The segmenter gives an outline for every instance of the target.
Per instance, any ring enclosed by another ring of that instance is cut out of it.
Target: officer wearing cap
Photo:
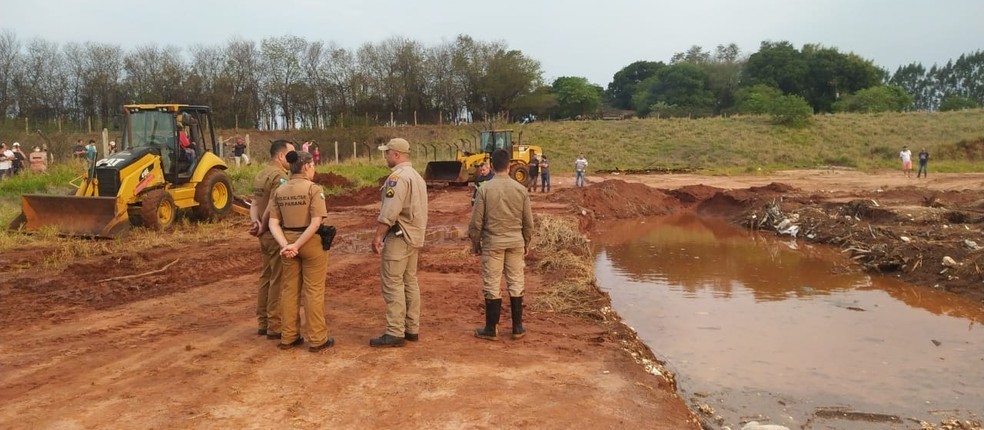
[[[268,228],[270,213],[269,203],[274,192],[281,185],[287,183],[289,164],[286,160],[286,154],[294,149],[293,144],[285,139],[272,142],[270,149],[271,162],[255,176],[253,200],[250,210],[251,227],[250,234],[258,237],[262,255],[261,276],[259,281],[256,313],[258,325],[257,334],[272,339],[281,339],[281,317],[280,306],[282,265],[280,255],[280,247]]]
[[[281,248],[280,253],[283,264],[281,300],[282,320],[281,349],[289,349],[304,342],[299,332],[299,316],[298,299],[299,291],[305,312],[309,351],[316,352],[334,345],[334,339],[327,336],[327,327],[324,311],[324,299],[327,264],[327,252],[322,247],[320,240],[313,239],[327,214],[324,192],[321,186],[312,182],[315,172],[313,158],[310,153],[290,151],[285,157],[290,165],[291,176],[287,183],[282,185],[275,191],[270,211],[269,229]]]
[[[373,252],[381,255],[381,273],[382,293],[386,306],[386,329],[384,335],[370,340],[370,347],[403,347],[406,340],[415,341],[419,340],[420,316],[420,293],[416,275],[419,250],[423,245],[427,221],[427,195],[425,181],[411,165],[409,141],[396,137],[378,148],[383,151],[387,164],[391,169],[391,173],[381,188],[381,208],[375,236],[372,245]]]

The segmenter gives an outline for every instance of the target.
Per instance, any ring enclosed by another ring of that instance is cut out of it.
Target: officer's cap
[[[404,153],[410,153],[410,145],[408,141],[404,139],[400,138],[395,138],[390,140],[387,144],[379,146],[378,149],[382,151],[391,150]]]

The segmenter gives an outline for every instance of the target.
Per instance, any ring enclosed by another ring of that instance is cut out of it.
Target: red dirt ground
[[[212,242],[89,258],[46,270],[39,264],[50,250],[30,245],[0,254],[0,325],[5,328],[0,347],[0,428],[641,428],[674,429],[699,428],[695,417],[664,379],[647,373],[623,347],[624,331],[608,322],[534,311],[527,312],[528,337],[518,341],[482,342],[471,333],[483,321],[478,263],[460,238],[468,219],[470,190],[462,188],[430,189],[430,240],[421,255],[419,274],[423,298],[421,341],[401,349],[377,350],[367,347],[368,339],[383,332],[383,303],[379,293],[378,258],[368,249],[379,197],[378,187],[368,187],[347,196],[329,197],[330,220],[340,231],[330,255],[325,312],[337,346],[321,353],[277,350],[273,341],[255,336],[254,307],[258,258],[256,240],[244,233]],[[984,210],[983,175],[937,175],[928,181],[837,171],[797,171],[764,176],[720,177],[673,175],[590,177],[587,189],[571,189],[572,178],[558,178],[552,194],[534,194],[534,212],[578,216],[586,229],[594,219],[620,219],[690,210],[756,227],[771,203],[802,226],[800,239],[867,251],[857,258],[862,269],[892,273],[917,285],[947,289],[975,301],[983,299],[980,251],[968,249],[963,239],[980,242]],[[534,304],[545,280],[557,274],[527,271],[528,301]],[[158,269],[180,257],[180,261],[161,273],[123,281],[99,282],[108,278]],[[940,273],[943,254],[961,263]]]

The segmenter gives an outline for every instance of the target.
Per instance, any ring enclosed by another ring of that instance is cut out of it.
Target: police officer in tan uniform
[[[276,190],[270,213],[269,227],[279,246],[283,264],[283,277],[281,299],[282,321],[281,349],[289,349],[304,342],[299,332],[299,318],[298,297],[299,291],[305,311],[309,351],[314,352],[333,346],[335,340],[327,335],[327,327],[324,311],[324,297],[328,256],[316,234],[327,214],[324,192],[321,186],[312,182],[316,169],[310,153],[290,151],[285,158],[290,164],[291,178]]]
[[[386,306],[386,331],[381,337],[370,339],[370,347],[403,347],[407,340],[415,341],[419,340],[420,316],[420,291],[416,276],[419,251],[423,244],[427,221],[427,195],[425,181],[411,165],[409,141],[396,137],[380,147],[392,172],[381,189],[382,203],[376,233],[372,245],[373,252],[381,255],[381,273],[382,293]]]
[[[258,237],[262,254],[262,267],[258,290],[256,315],[259,327],[257,334],[272,339],[280,339],[281,319],[280,306],[282,265],[280,255],[280,247],[267,227],[269,220],[269,206],[270,198],[278,187],[287,182],[287,178],[289,165],[285,158],[287,153],[294,150],[293,144],[285,139],[272,142],[270,149],[271,162],[254,177],[254,187],[253,202],[250,208],[251,229],[250,234]]]
[[[524,287],[524,256],[528,254],[532,237],[533,221],[529,196],[526,188],[508,176],[511,154],[504,150],[500,149],[493,152],[491,159],[496,175],[478,190],[469,227],[469,236],[471,240],[473,254],[481,256],[483,284],[486,312],[486,326],[475,330],[475,336],[483,339],[497,340],[497,326],[500,318],[502,302],[500,282],[504,270],[510,298],[510,307],[512,314],[512,339],[522,338],[527,333],[522,323]]]

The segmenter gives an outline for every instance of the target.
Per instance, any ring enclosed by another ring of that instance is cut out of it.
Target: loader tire
[[[200,220],[216,220],[220,219],[226,215],[232,207],[233,199],[231,181],[228,175],[222,170],[213,168],[207,172],[202,181],[196,186],[195,195],[195,200],[199,204],[193,208],[193,212],[196,218]]]
[[[531,179],[528,166],[524,164],[516,164],[511,167],[509,174],[510,177],[528,189]]]
[[[177,214],[177,208],[171,195],[164,190],[158,189],[146,193],[142,199],[140,219],[143,226],[153,230],[160,231],[166,230],[172,227],[175,221]]]

